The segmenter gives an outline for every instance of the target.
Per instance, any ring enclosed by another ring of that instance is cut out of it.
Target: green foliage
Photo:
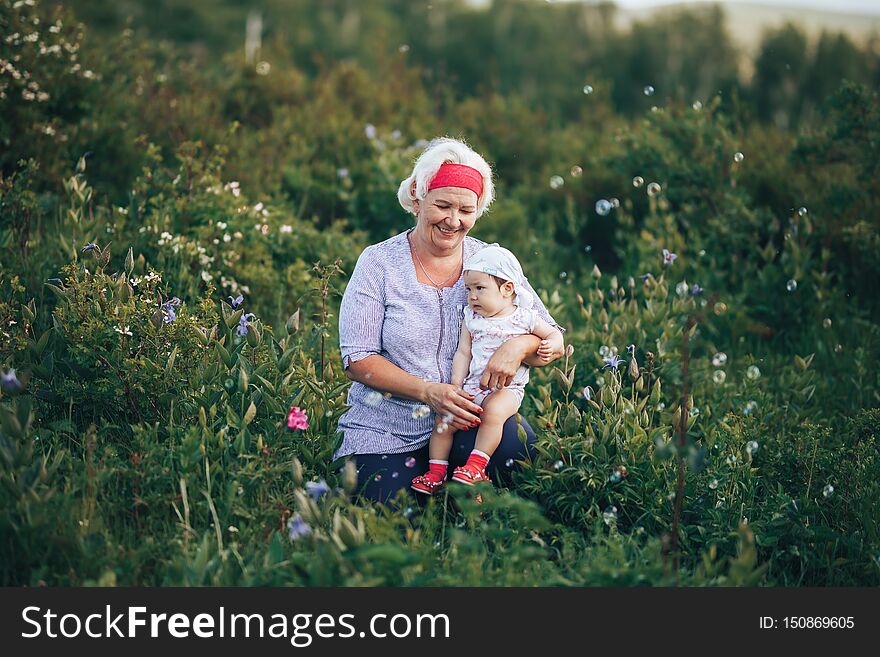
[[[257,62],[243,64],[228,44],[244,20],[243,7],[166,0],[142,22],[174,42],[151,42],[118,23],[114,7],[73,3],[90,24],[85,34],[68,11],[3,1],[0,93],[0,248],[0,580],[4,585],[597,586],[876,585],[880,580],[878,411],[880,338],[875,282],[880,274],[876,143],[880,120],[878,95],[858,82],[876,74],[877,62],[842,37],[823,35],[815,47],[793,26],[767,34],[750,82],[740,80],[718,11],[677,13],[619,35],[610,5],[498,1],[489,15],[458,2],[413,3],[293,3],[301,19],[286,32],[278,26],[289,4],[266,3],[272,27]],[[522,412],[537,431],[536,456],[517,465],[512,490],[453,486],[421,506],[405,494],[383,506],[357,498],[352,466],[332,461],[349,383],[338,360],[337,315],[345,280],[362,248],[409,226],[395,193],[426,139],[444,133],[464,136],[495,165],[499,199],[471,234],[513,249],[551,314],[566,327],[567,356],[534,371]],[[180,47],[199,34],[216,57],[203,58]],[[286,417],[294,406],[308,414],[308,429],[291,430]],[[618,200],[606,215],[595,211],[599,198]],[[625,361],[618,368],[602,367],[615,354]]]

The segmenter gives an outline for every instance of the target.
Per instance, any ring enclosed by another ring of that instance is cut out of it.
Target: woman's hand
[[[490,358],[479,383],[482,389],[493,390],[501,389],[510,385],[526,353],[523,343],[527,341],[537,340],[537,336],[522,336],[507,340],[500,346]]]
[[[482,413],[482,408],[473,402],[474,396],[464,391],[460,387],[449,384],[437,383],[429,383],[425,390],[423,401],[451,426],[458,430],[467,429],[481,422],[478,414]]]

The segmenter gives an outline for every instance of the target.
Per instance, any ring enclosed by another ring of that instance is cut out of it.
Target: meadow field
[[[479,10],[462,2],[239,2],[70,3],[0,0],[0,582],[12,586],[877,586],[880,582],[880,157],[880,51],[834,32],[811,37],[792,23],[766,32],[755,53],[742,53],[728,35],[723,12],[681,10],[618,30],[613,7],[498,0]],[[498,198],[470,235],[512,249],[550,312],[566,329],[567,356],[533,372],[521,411],[538,435],[536,458],[515,464],[511,488],[452,486],[425,505],[405,494],[383,506],[360,500],[351,467],[332,460],[348,387],[337,344],[341,294],[363,248],[412,226],[395,193],[426,141],[441,134],[464,138],[491,161]],[[306,420],[288,423],[293,408]]]

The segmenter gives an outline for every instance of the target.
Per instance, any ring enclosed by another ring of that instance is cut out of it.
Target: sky
[[[789,6],[852,13],[859,13],[880,14],[880,0],[767,0],[762,2],[757,0],[725,0],[725,2],[733,2],[766,5],[771,6]],[[672,4],[683,0],[616,0],[616,4],[627,9],[636,9],[655,6]],[[688,2],[717,2],[717,0],[684,0]]]

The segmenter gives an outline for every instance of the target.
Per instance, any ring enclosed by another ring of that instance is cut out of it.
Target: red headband
[[[483,187],[483,179],[481,173],[475,168],[465,165],[448,163],[444,163],[440,167],[437,173],[428,185],[428,190],[443,187],[456,187],[465,188],[475,192],[478,198],[482,197]]]

